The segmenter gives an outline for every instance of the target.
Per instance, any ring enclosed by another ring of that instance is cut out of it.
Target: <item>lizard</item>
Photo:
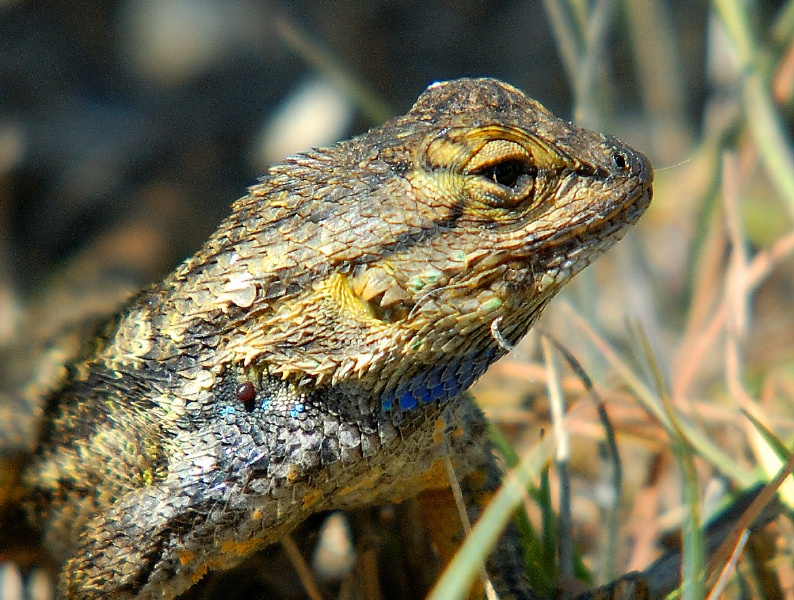
[[[211,571],[231,568],[252,553],[278,541],[315,512],[397,502],[449,486],[442,461],[448,457],[470,498],[496,487],[494,463],[480,410],[466,391],[485,370],[523,336],[563,285],[622,237],[644,212],[652,197],[653,171],[648,158],[611,136],[585,130],[557,117],[510,85],[488,77],[431,84],[406,114],[337,145],[294,155],[273,167],[232,206],[231,213],[201,248],[161,282],[138,292],[119,312],[73,346],[73,356],[34,403],[35,431],[21,477],[30,519],[43,533],[44,545],[60,565],[59,596],[66,598],[174,598]],[[517,597],[536,598],[519,576],[502,587]],[[501,553],[519,551],[507,541]]]

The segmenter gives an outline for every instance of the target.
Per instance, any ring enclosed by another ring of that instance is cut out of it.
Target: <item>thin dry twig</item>
[[[451,459],[451,451],[447,440],[445,440],[445,450],[444,463],[448,479],[462,526],[467,537],[471,534],[472,527],[467,512],[460,484],[454,470]],[[486,569],[483,564],[480,568],[480,576],[482,585],[486,595],[487,600],[499,600]]]
[[[555,447],[555,466],[559,479],[560,505],[558,513],[558,527],[557,536],[559,572],[564,577],[574,577],[574,563],[572,533],[571,496],[568,466],[570,459],[570,440],[564,424],[565,406],[565,401],[560,381],[560,376],[549,340],[544,335],[541,340],[547,372],[547,387],[551,411]]]
[[[308,565],[297,546],[289,534],[281,538],[281,544],[285,551],[288,558],[295,569],[306,593],[311,600],[323,600],[323,597]]]
[[[707,354],[716,342],[718,335],[725,329],[728,310],[727,299],[723,297],[712,316],[705,325],[700,336],[696,337],[694,343],[687,354],[689,364],[693,367],[685,378],[679,373],[672,390],[674,397],[681,397],[685,396],[697,371],[697,365],[702,364],[703,357]],[[755,291],[781,262],[794,253],[794,230],[778,239],[772,246],[757,253],[747,267],[745,277],[743,278],[744,294],[748,295]]]
[[[710,559],[706,571],[711,574],[712,579],[718,576],[718,572],[723,571],[718,566],[729,562],[734,549],[738,546],[740,537],[749,529],[759,516],[766,506],[772,502],[778,490],[785,480],[794,470],[794,454],[793,452],[777,474],[758,494],[739,520],[735,524],[730,535],[727,536],[719,548]]]

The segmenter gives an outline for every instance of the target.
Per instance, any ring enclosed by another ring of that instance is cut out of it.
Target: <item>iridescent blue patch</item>
[[[290,409],[289,413],[290,417],[295,418],[297,418],[299,414],[301,414],[305,409],[304,405],[301,403],[295,403],[292,409]]]
[[[410,391],[402,394],[399,398],[399,406],[401,410],[411,410],[415,409],[418,405],[418,400],[414,397]]]
[[[420,403],[427,404],[437,401],[444,402],[453,398],[472,385],[477,379],[497,357],[497,352],[492,349],[481,354],[471,353],[454,362],[437,366],[426,372],[420,374],[407,382],[401,382],[394,390],[388,391],[382,396],[381,403],[382,410],[389,411],[396,405],[402,410],[410,411],[416,409]]]

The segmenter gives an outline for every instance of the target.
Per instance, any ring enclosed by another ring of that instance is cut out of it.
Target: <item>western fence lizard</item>
[[[430,86],[408,113],[349,141],[292,157],[272,168],[240,201],[202,248],[159,284],[140,292],[67,366],[65,381],[35,406],[41,423],[37,449],[22,475],[33,520],[44,532],[45,545],[62,565],[59,593],[68,598],[171,598],[184,591],[210,570],[230,568],[254,551],[275,542],[314,512],[400,501],[448,484],[441,461],[449,451],[456,473],[463,481],[494,470],[480,412],[464,392],[504,351],[503,339],[516,344],[553,296],[572,277],[614,243],[641,215],[651,200],[652,168],[645,157],[612,137],[584,130],[558,119],[516,89],[492,79],[463,79]],[[521,582],[513,582],[515,595],[528,595]]]

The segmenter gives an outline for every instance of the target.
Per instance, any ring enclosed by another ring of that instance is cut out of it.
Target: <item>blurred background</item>
[[[703,507],[704,520],[729,492],[772,477],[782,462],[773,440],[790,444],[794,433],[794,285],[793,268],[794,165],[790,138],[794,112],[794,2],[744,1],[495,0],[258,2],[251,0],[126,0],[82,2],[0,0],[0,347],[13,348],[22,336],[26,305],[38,302],[50,279],[76,261],[111,261],[141,285],[161,276],[196,249],[250,184],[283,156],[351,136],[405,111],[430,82],[464,76],[494,76],[515,85],[559,115],[615,135],[649,155],[657,170],[654,204],[627,239],[575,281],[548,311],[541,324],[575,355],[594,382],[615,427],[623,465],[621,494],[617,494],[604,431],[581,377],[561,364],[562,374],[553,374],[535,333],[480,381],[474,393],[520,451],[536,443],[549,418],[548,382],[556,377],[573,408],[567,420],[573,451],[569,466],[575,538],[598,582],[650,563],[660,551],[659,540],[692,517],[691,502]],[[792,597],[791,524],[785,520],[767,535],[778,559],[766,597]],[[670,419],[692,424],[681,440]]]
[[[115,228],[122,220],[141,216],[168,230],[174,258],[193,251],[226,212],[229,204],[273,162],[290,153],[349,137],[407,109],[426,86],[435,81],[464,76],[494,76],[512,83],[559,115],[573,117],[574,99],[550,24],[540,1],[478,1],[272,2],[201,0],[120,0],[91,2],[3,1],[0,5],[0,165],[3,231],[16,282],[25,289],[36,285],[53,264],[80,249],[97,233]],[[638,78],[632,38],[620,32],[629,15],[617,10],[596,72],[599,111],[596,122],[648,151],[653,129]],[[709,82],[706,73],[707,6],[676,1],[663,7],[668,26],[675,26],[674,56],[665,57],[664,68],[675,68],[676,86],[686,96],[678,100],[676,119],[690,135],[701,123]],[[670,162],[684,159],[685,142],[668,152]],[[367,92],[356,95],[349,78]]]

